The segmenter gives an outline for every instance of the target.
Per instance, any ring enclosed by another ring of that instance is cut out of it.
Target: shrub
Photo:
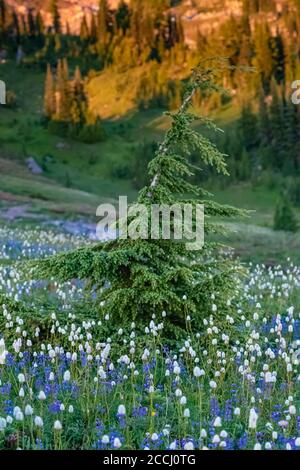
[[[274,217],[274,230],[296,232],[298,229],[298,224],[290,202],[287,196],[284,193],[280,198],[277,204]]]
[[[94,124],[86,124],[79,126],[69,125],[69,136],[73,139],[87,144],[91,144],[103,141],[106,136],[101,121],[97,120]]]

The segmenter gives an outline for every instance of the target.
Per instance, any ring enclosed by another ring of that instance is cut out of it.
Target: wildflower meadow
[[[283,265],[244,264],[215,237],[227,231],[221,222],[224,218],[244,217],[248,212],[212,201],[210,192],[189,181],[196,169],[188,159],[192,150],[199,152],[203,166],[213,166],[220,174],[227,175],[225,157],[212,142],[192,125],[199,120],[211,131],[220,132],[212,121],[193,112],[193,98],[197,92],[223,92],[216,80],[218,75],[232,69],[226,60],[218,59],[216,68],[201,63],[193,71],[178,111],[168,114],[171,122],[149,165],[149,184],[139,192],[137,200],[140,206],[187,204],[186,196],[191,193],[190,207],[203,206],[205,242],[197,251],[171,237],[149,238],[149,210],[142,221],[146,236],[127,238],[118,235],[112,239],[97,241],[85,234],[67,235],[64,229],[13,224],[0,228],[0,448],[26,450],[124,450],[173,451],[216,450],[300,450],[300,296],[300,268],[290,259]],[[140,220],[129,215],[129,223],[139,225]],[[170,230],[179,222],[175,217],[170,220]],[[197,222],[191,210],[190,227]]]
[[[60,283],[53,280],[46,281],[24,280],[23,261],[91,243],[88,239],[45,230],[2,227],[1,231],[0,308],[0,449],[66,449],[187,450],[202,449],[235,450],[295,450],[300,448],[300,373],[299,366],[300,344],[299,290],[300,286],[300,268],[288,260],[286,267],[257,265],[247,266],[247,274],[228,295],[225,307],[217,292],[211,294],[209,311],[203,318],[201,328],[195,327],[193,315],[186,312],[186,334],[177,340],[166,343],[163,330],[169,311],[158,312],[143,328],[133,322],[122,329],[112,322],[109,314],[99,321],[96,307],[86,295],[82,281]]]

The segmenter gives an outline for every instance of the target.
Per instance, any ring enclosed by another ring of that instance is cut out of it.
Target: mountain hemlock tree
[[[191,80],[186,87],[181,106],[177,111],[167,113],[171,121],[171,125],[149,165],[149,184],[141,190],[138,196],[138,202],[149,207],[153,204],[172,204],[176,203],[205,204],[205,232],[207,239],[201,251],[188,251],[185,244],[174,240],[130,239],[122,240],[119,236],[114,240],[100,243],[38,261],[34,266],[39,277],[48,278],[52,276],[63,281],[77,278],[87,280],[91,289],[97,289],[97,307],[101,316],[108,314],[116,326],[133,320],[145,325],[152,317],[166,311],[165,332],[172,337],[187,327],[187,318],[189,314],[198,325],[202,324],[202,319],[211,309],[213,294],[218,296],[219,305],[224,302],[223,314],[233,290],[237,288],[240,268],[230,257],[223,254],[216,248],[221,246],[208,239],[213,234],[224,233],[225,228],[209,219],[214,216],[223,217],[234,217],[245,212],[229,206],[220,205],[212,201],[208,192],[187,181],[196,169],[187,161],[191,151],[198,151],[203,164],[213,166],[220,174],[227,174],[224,156],[210,140],[194,128],[195,121],[199,121],[205,126],[216,131],[219,130],[211,120],[195,115],[191,110],[194,95],[199,90],[205,93],[225,91],[216,82],[216,73],[225,67],[220,60],[220,66],[208,68],[202,63],[193,72]]]

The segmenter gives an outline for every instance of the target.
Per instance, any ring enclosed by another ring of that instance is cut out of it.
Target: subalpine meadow
[[[37,0],[0,0],[0,78],[6,85],[6,105],[0,105],[0,450],[220,450],[300,450],[300,209],[300,107],[292,102],[293,82],[300,79],[300,10],[298,0],[226,1],[221,10],[219,1],[135,0],[126,1],[92,0],[87,10],[85,1]],[[116,205],[120,194],[144,204],[202,203],[205,208],[205,245],[198,253],[173,240],[96,240],[96,207],[103,203]]]

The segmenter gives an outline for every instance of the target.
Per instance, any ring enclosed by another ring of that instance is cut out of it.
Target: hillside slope
[[[176,2],[176,6],[172,8],[182,19],[186,35],[186,40],[192,47],[195,43],[195,40],[199,30],[203,34],[207,34],[212,30],[217,28],[232,15],[239,17],[242,13],[243,0],[183,0],[180,2]],[[99,0],[58,0],[58,4],[63,25],[68,24],[70,28],[74,33],[78,33],[83,15],[90,16],[92,12],[97,12],[99,8]],[[50,10],[51,0],[6,0],[7,4],[20,14],[24,14],[31,8],[35,11],[40,11],[44,19],[46,26],[51,26],[51,15]],[[291,3],[290,0],[273,0],[277,11],[274,13],[267,13],[266,16],[271,24],[277,23],[278,17],[285,7]],[[113,9],[117,7],[119,0],[108,0],[111,8]]]

